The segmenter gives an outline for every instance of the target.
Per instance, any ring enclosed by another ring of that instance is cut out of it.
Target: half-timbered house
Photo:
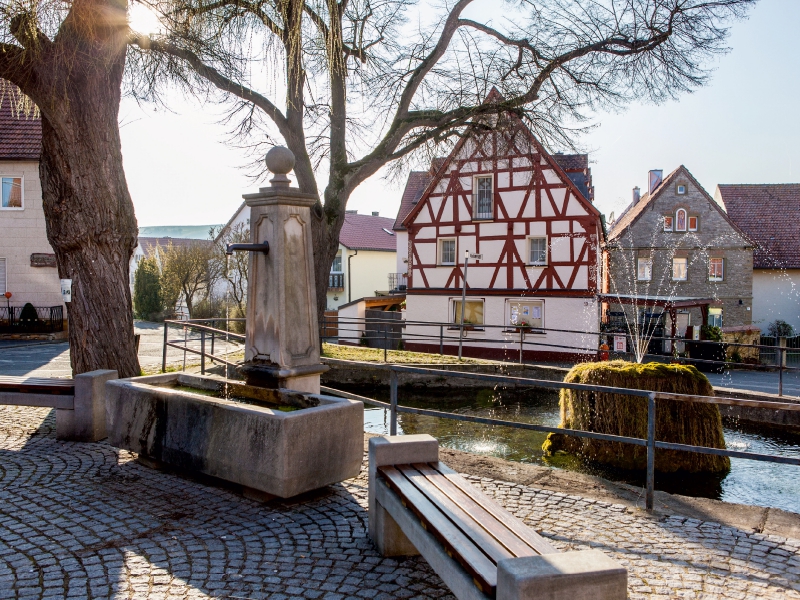
[[[465,252],[481,256],[469,262],[463,320],[468,324],[464,355],[503,358],[519,357],[520,337],[524,336],[525,359],[567,359],[596,353],[598,337],[578,332],[597,332],[599,321],[596,294],[600,280],[598,259],[602,233],[601,215],[591,202],[591,182],[586,155],[549,155],[518,116],[510,113],[473,123],[446,160],[436,159],[427,177],[412,172],[412,178],[425,187],[420,193],[406,189],[399,219],[408,234],[407,271],[406,348],[438,350],[437,332],[415,321],[450,323],[444,344],[453,353],[461,311]],[[500,95],[493,91],[486,102],[496,101]]]

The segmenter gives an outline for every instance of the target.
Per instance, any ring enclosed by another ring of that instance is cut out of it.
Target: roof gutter
[[[358,250],[356,249],[353,254],[348,255],[348,270],[347,274],[348,284],[348,303],[352,302],[351,285],[352,278],[351,267],[351,259],[358,254]]]

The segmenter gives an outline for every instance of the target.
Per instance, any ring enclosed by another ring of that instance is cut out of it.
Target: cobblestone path
[[[226,490],[154,471],[135,463],[130,454],[103,444],[61,443],[54,438],[54,419],[47,409],[0,407],[0,598],[126,598],[175,599],[212,597],[233,598],[451,598],[446,588],[422,559],[391,560],[379,557],[366,537],[366,478],[362,476],[297,503],[257,503]],[[685,518],[654,519],[621,506],[475,477],[473,481],[562,549],[601,548],[628,567],[630,598],[800,598],[800,541],[750,533]]]

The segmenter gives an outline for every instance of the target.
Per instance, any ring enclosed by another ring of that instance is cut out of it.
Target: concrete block
[[[430,435],[422,434],[421,435],[389,436],[370,438],[369,445],[369,529],[370,538],[384,556],[406,556],[420,554],[394,520],[376,499],[377,468],[381,466],[419,462],[438,462],[438,441]]]
[[[56,408],[56,435],[58,439],[74,441],[92,442],[107,438],[106,427],[106,389],[105,384],[109,381],[117,379],[117,370],[97,370],[77,375],[74,379],[75,383],[75,392],[72,410]]]
[[[627,570],[602,552],[597,550],[588,550],[519,558],[505,559],[498,562],[497,600],[515,600],[526,599],[547,600],[624,600],[627,596]]]

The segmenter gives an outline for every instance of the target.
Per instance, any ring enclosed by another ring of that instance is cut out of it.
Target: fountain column
[[[268,243],[269,251],[251,251],[249,263],[245,363],[238,369],[250,385],[274,388],[284,388],[315,394],[320,394],[320,374],[329,368],[320,363],[320,352],[311,228],[311,208],[318,198],[290,186],[289,174],[295,163],[294,153],[284,147],[275,147],[266,154],[266,165],[275,176],[270,180],[271,186],[243,196],[251,211],[250,222],[251,242],[258,245]]]

